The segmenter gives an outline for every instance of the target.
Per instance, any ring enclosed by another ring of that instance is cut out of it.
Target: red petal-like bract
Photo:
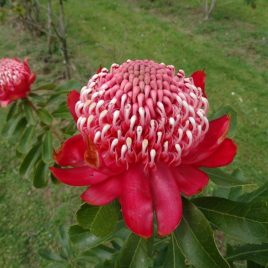
[[[74,120],[76,122],[78,118],[75,112],[75,105],[78,101],[80,97],[79,91],[78,93],[76,90],[73,90],[68,94],[67,99],[67,105]]]
[[[158,224],[158,235],[163,236],[170,234],[176,228],[180,221],[182,217],[182,203],[179,188],[178,188],[174,177],[170,169],[166,165],[158,164],[156,170],[152,171],[151,184],[153,194],[154,206],[155,211]]]
[[[0,61],[0,106],[6,106],[13,101],[26,97],[30,91],[31,84],[35,81],[35,74],[31,72],[26,58],[23,62],[17,59],[2,58]]]
[[[143,171],[141,167],[135,166],[123,174],[122,179],[122,193],[120,198],[120,202],[122,207],[122,213],[126,223],[129,228],[135,233],[141,236],[146,238],[151,236],[153,232],[153,203],[152,194],[150,188],[150,179]]]
[[[204,71],[202,70],[197,70],[199,71],[195,71],[191,76],[193,78],[195,86],[198,87],[200,87],[202,90],[204,97],[207,97],[205,90],[205,85],[206,75]]]
[[[51,171],[61,182],[75,186],[89,186],[81,196],[82,200],[93,205],[105,205],[117,198],[120,202],[125,223],[133,232],[142,237],[147,238],[153,235],[153,215],[156,214],[157,231],[160,236],[169,235],[179,224],[183,214],[181,195],[191,196],[200,193],[208,183],[208,175],[199,168],[204,167],[219,167],[231,163],[236,154],[237,147],[232,140],[226,137],[230,126],[230,117],[226,115],[210,122],[207,118],[208,101],[204,90],[205,86],[205,74],[202,70],[194,72],[191,77],[186,77],[182,69],[176,75],[174,66],[161,64],[146,60],[129,61],[121,65],[113,64],[109,72],[106,68],[102,68],[91,78],[86,86],[82,88],[80,96],[74,91],[68,97],[68,106],[77,124],[77,128],[82,133],[69,138],[54,155],[56,163],[64,168],[51,167]]]
[[[75,167],[79,166],[83,166],[85,165],[85,161],[84,157],[86,149],[86,145],[84,141],[83,137],[80,133],[66,140],[62,145],[58,151],[54,153],[54,158],[56,163],[61,166],[71,166]]]

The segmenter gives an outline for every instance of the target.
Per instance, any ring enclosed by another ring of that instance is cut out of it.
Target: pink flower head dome
[[[0,106],[6,106],[11,102],[17,99],[24,98],[29,93],[31,84],[35,81],[35,74],[31,73],[28,63],[26,59],[22,62],[17,59],[2,58],[4,59],[0,59]]]
[[[94,143],[98,150],[103,152],[105,159],[116,159],[117,165],[127,167],[134,163],[142,163],[145,168],[153,168],[157,162],[162,161],[168,165],[177,166],[181,163],[182,157],[186,155],[202,141],[208,129],[209,125],[206,115],[208,108],[208,101],[202,94],[202,90],[194,85],[193,79],[185,77],[182,70],[176,76],[174,66],[167,66],[150,61],[129,61],[121,65],[112,65],[110,72],[104,68],[90,79],[88,85],[82,88],[80,100],[76,105],[76,113],[79,118],[77,122],[78,129]]]
[[[128,227],[137,234],[144,237],[150,237],[153,232],[153,215],[156,215],[159,236],[167,235],[175,229],[181,220],[182,214],[181,193],[190,196],[201,191],[208,184],[208,176],[198,167],[214,167],[226,165],[232,161],[236,152],[236,145],[226,137],[229,127],[229,116],[224,116],[209,123],[207,117],[208,103],[204,90],[205,75],[203,71],[197,71],[190,77],[185,77],[184,71],[180,70],[176,74],[174,66],[162,64],[147,60],[128,61],[121,65],[113,64],[110,70],[103,68],[89,80],[87,86],[83,87],[80,95],[74,91],[68,96],[68,104],[81,133],[67,140],[55,155],[55,160],[62,168],[51,167],[52,173],[61,181],[67,184],[75,186],[89,186],[81,197],[85,202],[95,205],[104,205],[117,198],[121,204],[123,216]]]

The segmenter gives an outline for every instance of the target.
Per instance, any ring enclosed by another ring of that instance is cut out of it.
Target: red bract
[[[31,84],[35,81],[35,74],[31,73],[28,63],[26,59],[22,62],[17,59],[2,58],[4,59],[0,59],[0,104],[2,107],[7,105],[11,102],[17,99],[24,98],[29,93]]]
[[[81,134],[76,135],[67,140],[55,155],[55,160],[62,168],[51,167],[51,172],[63,183],[74,186],[88,186],[87,190],[80,197],[86,202],[93,205],[104,205],[117,198],[121,204],[123,216],[128,227],[135,233],[143,237],[150,237],[153,232],[153,215],[156,214],[158,234],[162,236],[170,234],[178,225],[182,217],[182,206],[181,195],[191,196],[200,192],[208,183],[208,175],[199,169],[202,167],[217,167],[229,164],[233,159],[236,153],[236,146],[230,139],[226,138],[230,123],[230,118],[225,116],[209,122],[207,118],[208,102],[204,92],[205,73],[201,71],[196,75],[186,78],[182,69],[176,74],[173,66],[156,63],[152,61],[128,61],[120,65],[112,64],[110,72],[104,68],[90,79],[87,86],[82,88],[79,101],[76,93],[70,93],[68,102],[70,109],[77,121],[77,126]],[[76,101],[75,110],[73,105]]]

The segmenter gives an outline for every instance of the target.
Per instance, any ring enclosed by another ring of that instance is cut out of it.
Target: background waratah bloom
[[[23,62],[17,59],[2,58],[4,59],[0,59],[0,104],[2,107],[7,105],[11,102],[17,99],[24,98],[29,93],[31,84],[35,81],[35,74],[31,72],[26,58]]]
[[[182,207],[181,194],[189,196],[199,193],[208,183],[208,175],[199,169],[202,167],[219,167],[229,164],[233,159],[236,153],[236,146],[231,139],[226,138],[230,123],[230,118],[226,115],[210,122],[207,120],[208,103],[204,90],[205,72],[197,71],[190,77],[186,77],[182,69],[176,74],[173,66],[162,64],[147,60],[128,61],[121,65],[113,64],[110,70],[103,68],[89,80],[87,86],[83,87],[80,94],[75,91],[71,92],[68,97],[68,105],[81,133],[68,139],[54,155],[56,163],[62,168],[51,167],[51,172],[63,183],[74,186],[88,186],[87,190],[80,197],[86,202],[93,205],[104,205],[117,198],[121,204],[123,216],[128,227],[135,233],[143,237],[150,237],[153,232],[153,215],[156,214],[158,234],[162,236],[170,234],[178,225],[182,217]]]

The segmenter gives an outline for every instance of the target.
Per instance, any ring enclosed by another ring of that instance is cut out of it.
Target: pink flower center
[[[204,136],[208,129],[208,121],[206,116],[208,107],[208,100],[202,96],[202,90],[194,85],[192,78],[186,78],[182,69],[176,74],[173,66],[146,60],[137,60],[133,61],[129,60],[121,65],[113,64],[109,72],[104,68],[90,79],[87,86],[82,88],[80,98],[76,105],[76,113],[78,117],[77,126],[80,131],[94,142],[98,151],[104,159],[109,157],[115,159],[119,165],[127,165],[137,162],[142,162],[146,168],[154,168],[156,161],[163,161],[174,166],[181,164],[181,158],[186,155],[203,140]]]

